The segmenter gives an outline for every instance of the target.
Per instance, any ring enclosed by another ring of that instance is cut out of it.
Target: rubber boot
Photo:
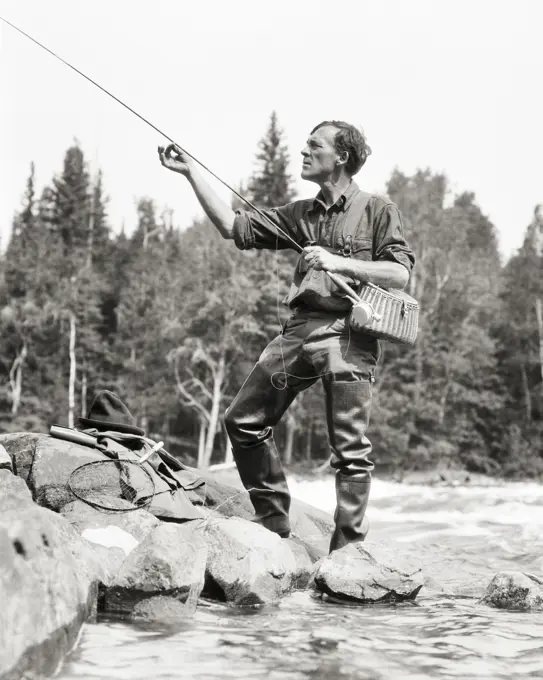
[[[334,517],[335,523],[335,529],[330,544],[329,552],[342,548],[349,543],[364,541],[369,528],[369,524],[365,516],[369,498],[371,482],[370,478],[362,479],[357,479],[341,474],[339,471],[336,475],[336,491],[337,503]]]
[[[233,454],[242,483],[248,492],[255,511],[255,517],[253,521],[278,534],[283,538],[289,537],[290,533],[289,511],[291,499],[286,480],[273,438],[251,447],[233,449]]]
[[[331,465],[336,471],[336,491],[337,503],[335,515],[336,528],[330,543],[330,552],[350,543],[364,540],[369,528],[365,514],[370,493],[371,475],[374,465],[369,459],[372,448],[366,434],[371,406],[373,377],[369,380],[346,382],[332,382],[326,386],[327,400],[327,414],[330,443],[332,452]]]

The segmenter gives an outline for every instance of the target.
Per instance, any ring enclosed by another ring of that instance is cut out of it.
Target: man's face
[[[303,161],[301,176],[304,179],[318,183],[329,179],[337,168],[337,162],[339,156],[334,147],[334,139],[337,132],[337,128],[328,124],[316,130],[308,139],[306,145],[302,151]]]

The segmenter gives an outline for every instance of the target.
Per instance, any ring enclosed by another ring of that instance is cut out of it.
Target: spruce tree
[[[36,214],[35,205],[35,172],[34,163],[31,163],[30,174],[28,178],[21,211],[14,217],[11,236],[6,253],[5,280],[9,294],[16,298],[24,297],[32,283],[32,269],[37,257],[35,237]]]
[[[85,261],[89,232],[89,223],[91,202],[89,174],[87,170],[83,153],[79,146],[75,145],[68,149],[65,155],[63,171],[60,177],[56,178],[53,183],[55,192],[54,213],[54,227],[61,241],[64,258],[61,274],[69,277],[75,275],[83,265]]]
[[[248,192],[251,200],[257,207],[266,208],[280,206],[290,202],[294,199],[293,180],[288,171],[290,161],[283,130],[279,126],[276,112],[272,111],[268,128],[264,137],[260,140],[256,160],[257,167],[249,182]]]

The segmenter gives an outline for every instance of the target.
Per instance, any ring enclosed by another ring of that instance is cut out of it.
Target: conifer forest
[[[292,251],[239,251],[233,242],[223,240],[206,218],[191,224],[176,224],[170,210],[156,205],[151,196],[138,199],[137,223],[120,230],[108,220],[107,184],[99,169],[89,167],[83,149],[75,145],[65,151],[63,166],[45,187],[36,187],[33,166],[21,191],[22,202],[0,260],[0,427],[2,432],[47,432],[52,424],[72,426],[87,412],[94,394],[101,389],[117,391],[150,437],[163,440],[167,449],[188,464],[204,466],[229,460],[229,446],[223,423],[224,412],[268,341],[276,335],[289,311],[279,303],[287,290],[298,255]],[[450,468],[514,478],[543,478],[543,206],[534,206],[532,223],[517,225],[524,233],[523,246],[506,262],[501,261],[496,230],[471,191],[452,196],[448,177],[422,168],[410,176],[395,168],[383,190],[402,210],[406,235],[418,259],[407,290],[421,304],[419,334],[414,347],[385,343],[377,375],[369,434],[377,473]],[[286,466],[303,463],[316,468],[327,461],[329,453],[322,387],[318,384],[300,395],[276,429],[276,440]],[[295,199],[284,133],[274,112],[256,153],[254,174],[244,180],[241,193],[259,207],[274,207]],[[363,174],[354,178],[364,189]],[[236,198],[232,208],[243,207]]]

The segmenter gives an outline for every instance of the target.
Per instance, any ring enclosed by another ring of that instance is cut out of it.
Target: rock
[[[521,611],[543,611],[543,580],[529,573],[504,571],[496,574],[488,586],[481,602],[500,608]]]
[[[97,450],[38,433],[17,433],[0,435],[0,440],[10,455],[15,473],[27,482],[36,502],[55,511],[63,511],[65,506],[76,500],[67,487],[67,482],[72,471],[80,465],[95,460],[103,460],[102,454]],[[236,471],[233,478],[239,486],[225,484],[217,473],[195,470],[193,471],[204,480],[205,484],[191,488],[189,494],[200,507],[190,510],[193,514],[189,516],[189,509],[186,499],[174,498],[170,508],[153,508],[154,515],[175,520],[175,514],[179,515],[181,520],[192,519],[202,514],[199,508],[215,511],[226,517],[232,516],[247,519],[254,518],[254,512],[248,494],[242,487]],[[334,523],[331,515],[293,499],[291,507],[291,523],[294,536],[303,541],[313,562],[328,554],[328,546]],[[163,496],[159,494],[156,499],[158,505]]]
[[[75,497],[68,485],[71,473],[78,467],[88,462],[108,460],[99,450],[52,437],[44,436],[36,441],[33,463],[27,482],[33,491],[34,499],[41,505],[59,512],[66,505],[74,501]],[[170,486],[157,474],[151,468],[147,467],[155,487],[155,495],[148,509],[158,517],[173,521],[184,521],[201,517],[202,513],[191,504],[182,490],[170,495]],[[118,453],[121,458],[137,461],[139,457],[119,443],[107,439],[108,449]],[[129,502],[116,499],[121,505],[125,504],[128,511],[133,507]],[[95,474],[94,468],[89,474]]]
[[[74,469],[81,465],[93,461],[103,460],[105,456],[95,449],[52,437],[45,436],[36,441],[33,464],[28,479],[29,485],[33,491],[34,498],[37,503],[52,510],[58,511],[75,499],[67,484],[70,476]]]
[[[314,575],[314,585],[319,591],[338,599],[365,603],[376,602],[395,602],[415,598],[424,583],[421,564],[403,555],[399,545],[370,542],[358,542],[335,551],[317,563]]]
[[[286,541],[263,527],[243,519],[214,516],[205,521],[205,537],[209,547],[209,552],[206,571],[206,584],[205,593],[211,597],[239,605],[251,605],[275,602],[284,594],[292,589],[297,566],[293,553]]]
[[[187,604],[176,598],[169,596],[155,596],[138,602],[133,609],[130,616],[132,620],[139,621],[143,620],[157,623],[170,625],[185,621],[193,615],[194,609]]]
[[[64,530],[77,542],[83,541],[63,518],[47,510],[25,502],[19,507],[5,508],[2,504],[4,497],[0,496],[0,626],[0,677],[19,677],[28,671],[34,671],[47,675],[53,672],[62,658],[73,646],[83,623],[94,611],[98,584],[90,578],[89,572],[79,568]]]
[[[26,506],[34,506],[31,493],[25,482],[7,469],[0,469],[0,508],[2,512]]]
[[[95,545],[99,545],[108,549],[117,549],[123,552],[125,556],[129,554],[140,544],[132,535],[116,526],[112,525],[91,529],[85,529],[82,533],[82,537],[89,542]]]
[[[13,472],[13,467],[12,463],[11,458],[4,447],[0,443],[0,470],[6,469],[11,472]]]
[[[204,585],[207,552],[207,546],[204,540],[199,519],[181,524],[159,523],[130,553],[123,562],[117,575],[101,595],[99,605],[104,611],[129,613],[138,601],[151,595],[169,595],[185,600],[196,601],[200,594]]]
[[[293,573],[293,589],[302,590],[306,588],[310,581],[313,571],[313,562],[304,543],[296,538],[291,537],[283,540],[288,545],[292,552],[295,560],[295,569]]]
[[[16,475],[23,478],[26,483],[32,466],[37,441],[47,437],[47,435],[35,433],[11,433],[0,435],[0,442],[9,455],[12,461],[13,470]]]
[[[146,510],[140,509],[129,512],[113,513],[107,513],[94,508],[80,500],[76,500],[64,505],[60,513],[81,533],[90,529],[104,528],[110,526],[118,527],[132,536],[139,542],[159,524],[160,520]]]
[[[206,483],[194,491],[206,507],[215,511],[226,517],[235,517],[250,520],[254,518],[254,511],[247,492],[243,488],[238,474],[231,471],[223,474],[230,483],[226,484],[221,477],[221,473],[197,470]],[[335,526],[333,518],[330,514],[300,501],[292,499],[290,514],[292,535],[302,541],[313,563],[328,554],[330,539]]]

